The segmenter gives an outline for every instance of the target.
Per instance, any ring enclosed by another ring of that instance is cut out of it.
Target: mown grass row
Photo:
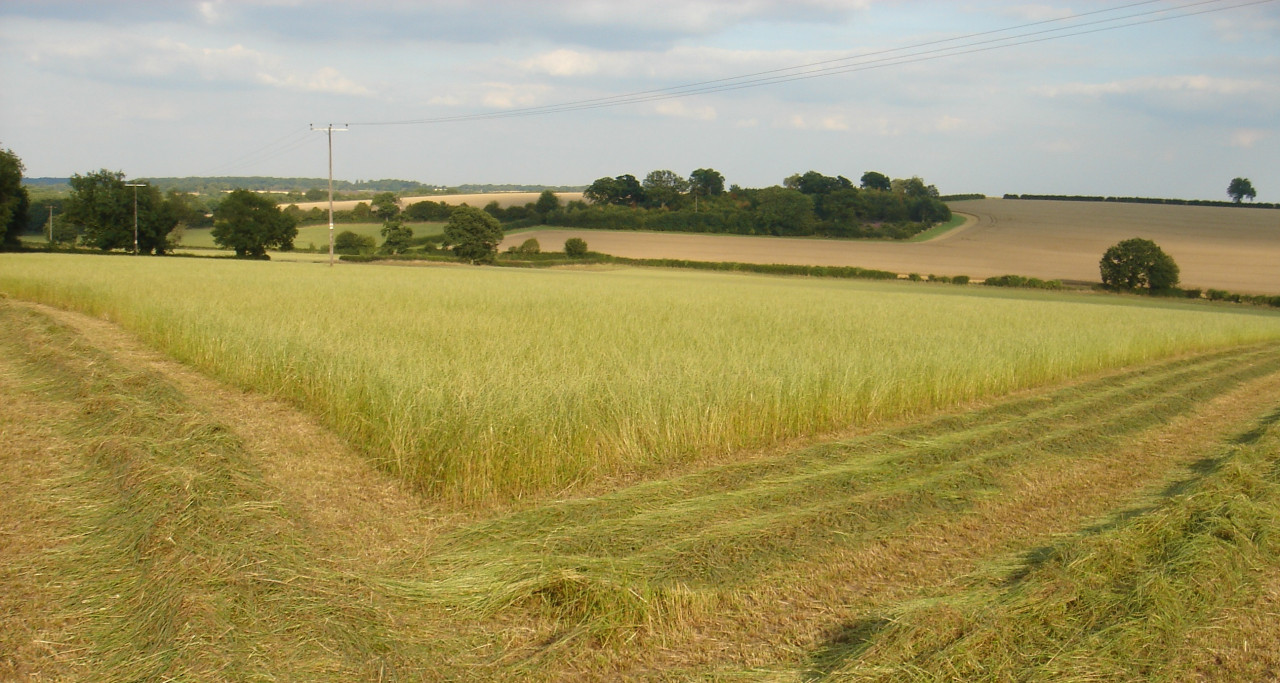
[[[1276,615],[1258,615],[1273,628],[1224,634],[1220,639],[1198,635],[1226,627],[1213,624],[1233,611],[1250,612],[1280,583],[1280,413],[1278,407],[1219,451],[1196,478],[1154,509],[1119,517],[1114,525],[1060,542],[1050,553],[1004,581],[987,582],[947,598],[914,604],[849,625],[839,643],[816,657],[815,678],[838,680],[924,681],[942,678],[972,680],[1266,680],[1280,674],[1280,662],[1273,654],[1280,645]],[[1204,641],[1232,644],[1226,647],[1206,648]]]
[[[390,582],[391,590],[487,614],[512,607],[531,608],[583,626],[591,633],[617,635],[694,615],[702,615],[727,592],[750,590],[767,573],[813,556],[866,545],[926,521],[954,519],[978,503],[1014,490],[1020,478],[1066,466],[1074,460],[1103,458],[1111,445],[1151,430],[1253,380],[1280,373],[1280,348],[1269,345],[1207,354],[1094,380],[1041,396],[1003,402],[991,408],[811,448],[757,462],[727,465],[668,480],[638,485],[612,494],[542,506],[473,525],[435,543],[433,578]]]
[[[604,476],[644,476],[683,463],[926,411],[1087,373],[1191,351],[1280,338],[1280,317],[1107,301],[945,290],[921,291],[890,284],[657,271],[557,272],[462,268],[326,268],[312,265],[113,258],[27,254],[0,259],[0,291],[111,318],[169,354],[234,383],[295,401],[412,485],[452,503],[473,504],[533,497],[576,488]]]
[[[26,565],[25,575],[50,587],[55,614],[40,616],[65,628],[47,643],[55,653],[48,661],[26,663],[40,672],[98,681],[273,679],[277,677],[338,680],[371,679],[402,664],[382,617],[361,595],[358,583],[317,566],[291,513],[281,507],[238,442],[225,427],[192,410],[180,392],[158,375],[121,364],[46,317],[0,302],[0,353],[27,390],[6,400],[24,401],[37,421],[50,405],[71,407],[70,416],[47,425],[66,452],[49,451],[66,462],[63,475],[44,496],[50,513],[66,520],[66,534],[46,553],[5,559]]]

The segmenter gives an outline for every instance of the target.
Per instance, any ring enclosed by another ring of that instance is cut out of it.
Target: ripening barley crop
[[[1116,298],[993,292],[962,288],[654,270],[528,270],[458,267],[415,268],[29,254],[0,256],[0,292],[111,318],[171,355],[233,383],[288,399],[311,411],[405,481],[444,500],[464,504],[555,493],[601,476],[650,472],[668,465],[902,416],[1074,376],[1187,351],[1280,338],[1280,316],[1174,304],[1142,305]]]

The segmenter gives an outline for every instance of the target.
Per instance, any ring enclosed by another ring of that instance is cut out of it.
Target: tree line
[[[652,170],[642,181],[629,174],[597,179],[583,193],[587,202],[575,202],[540,217],[547,224],[563,227],[791,236],[908,238],[952,217],[936,188],[917,177],[896,180],[876,171],[865,172],[857,185],[844,176],[828,176],[813,170],[786,178],[782,185],[753,189],[731,185],[726,191],[724,176],[714,169],[702,168],[694,171],[686,178],[670,170]]]

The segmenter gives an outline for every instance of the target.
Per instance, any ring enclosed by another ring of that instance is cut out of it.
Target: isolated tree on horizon
[[[0,150],[0,243],[5,247],[13,247],[19,244],[18,236],[28,220],[30,201],[28,192],[21,182],[25,168],[20,158],[9,149]]]
[[[1227,193],[1237,205],[1246,197],[1252,202],[1256,196],[1256,192],[1249,179],[1241,177],[1237,177],[1230,182]]]
[[[257,193],[238,188],[226,196],[215,210],[215,221],[212,234],[215,244],[234,250],[238,258],[267,259],[266,249],[271,248],[292,249],[297,233],[296,221],[292,216],[281,211],[271,199]]]
[[[1118,243],[1107,250],[1100,261],[1101,280],[1108,288],[1133,291],[1142,288],[1154,291],[1171,289],[1179,283],[1179,268],[1171,257],[1152,241],[1147,239],[1133,238]]]
[[[498,244],[503,240],[503,234],[500,223],[491,215],[480,209],[463,205],[453,210],[444,229],[443,236],[446,245],[451,245],[456,256],[473,264],[492,263],[496,256]]]

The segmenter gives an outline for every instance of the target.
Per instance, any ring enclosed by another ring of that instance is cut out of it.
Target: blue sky
[[[65,176],[109,167],[133,177],[208,175],[325,176],[325,136],[308,131],[308,124],[353,123],[349,131],[335,134],[335,175],[342,179],[401,178],[431,183],[587,184],[599,176],[712,167],[743,187],[767,186],[809,169],[856,178],[869,169],[897,177],[920,175],[945,193],[1057,193],[1222,198],[1232,176],[1250,177],[1262,201],[1280,201],[1280,1],[1026,2],[908,0],[652,0],[648,2],[472,0],[325,2],[294,0],[179,2],[0,2],[0,145],[20,155],[30,176]],[[407,125],[357,125],[492,113],[640,92],[881,52],[895,59],[921,49],[964,46],[968,53],[689,97],[530,116]],[[1016,37],[1025,44],[980,51],[979,41]]]

